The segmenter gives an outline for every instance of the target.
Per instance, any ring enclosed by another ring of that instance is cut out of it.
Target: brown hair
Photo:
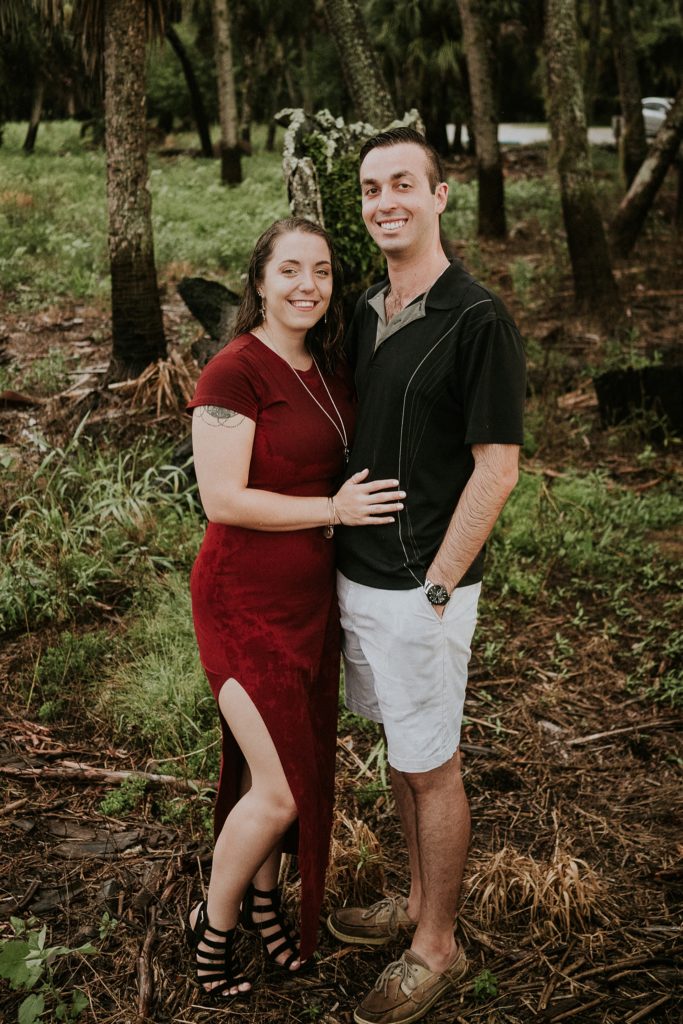
[[[414,129],[407,127],[397,127],[377,134],[366,141],[360,151],[359,162],[361,166],[366,156],[374,149],[386,147],[407,143],[417,145],[425,152],[428,162],[427,176],[431,191],[435,192],[437,185],[445,180],[445,171],[439,154],[423,135]]]
[[[262,323],[261,304],[258,288],[263,279],[266,266],[271,258],[276,240],[284,234],[300,232],[318,235],[326,242],[330,253],[333,285],[326,321],[322,319],[307,332],[306,345],[313,356],[320,361],[328,372],[332,372],[342,351],[344,334],[342,294],[342,269],[329,234],[317,223],[298,217],[291,217],[276,221],[258,238],[251,256],[247,273],[247,280],[233,329],[235,336],[248,332]]]

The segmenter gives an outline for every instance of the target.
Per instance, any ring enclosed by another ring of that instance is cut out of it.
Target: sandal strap
[[[233,960],[233,945],[236,928],[221,930],[213,927],[209,922],[205,900],[200,905],[196,920],[191,929],[192,943],[195,949],[195,968],[198,983],[206,995],[223,995],[232,988],[250,982]],[[224,940],[218,942],[207,936],[207,932]],[[200,944],[211,948],[200,949]]]

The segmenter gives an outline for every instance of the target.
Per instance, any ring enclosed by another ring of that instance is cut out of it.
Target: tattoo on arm
[[[197,406],[194,411],[204,422],[211,426],[232,428],[240,425],[245,419],[244,415],[238,413],[232,410],[216,406]]]

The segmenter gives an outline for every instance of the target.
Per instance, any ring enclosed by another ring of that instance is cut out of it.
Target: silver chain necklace
[[[318,400],[294,367],[278,350],[267,331],[262,323],[261,328],[266,336],[273,351],[288,365],[295,377],[301,384],[305,390],[333,426],[342,441],[345,463],[349,462],[349,451],[348,438],[343,419],[326,383],[315,358],[311,355],[312,360],[338,420],[339,426]]]

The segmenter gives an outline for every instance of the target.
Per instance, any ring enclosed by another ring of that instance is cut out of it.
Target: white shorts
[[[408,590],[386,590],[358,584],[337,573],[337,582],[343,634],[342,650],[344,658],[346,706],[353,712],[383,724],[387,740],[389,764],[396,770],[408,772],[425,772],[445,764],[459,747],[471,641],[476,622],[481,583],[455,589],[441,618],[433,608],[421,587]]]

